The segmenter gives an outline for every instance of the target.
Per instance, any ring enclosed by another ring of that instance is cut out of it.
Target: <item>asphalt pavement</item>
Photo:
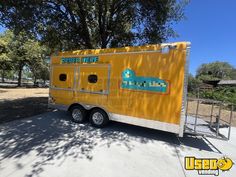
[[[6,123],[0,124],[0,177],[29,177],[33,176],[44,177],[155,177],[159,176],[164,177],[172,177],[177,176],[181,177],[188,176],[200,176],[196,170],[186,171],[184,167],[184,156],[193,156],[199,158],[220,158],[227,155],[236,163],[236,128],[232,128],[231,135],[231,139],[228,141],[185,135],[182,139],[173,134],[135,126],[113,122],[103,129],[98,129],[90,126],[89,123],[81,124],[72,123],[68,114],[64,112],[56,111],[35,116]],[[236,168],[234,164],[231,170],[224,172],[219,170],[219,176],[236,177]]]

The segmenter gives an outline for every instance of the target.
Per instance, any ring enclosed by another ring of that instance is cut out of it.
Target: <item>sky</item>
[[[195,75],[197,69],[201,64],[216,61],[223,61],[228,62],[236,68],[236,0],[192,0],[185,9],[185,15],[187,19],[180,22],[174,26],[174,30],[179,34],[179,37],[174,39],[169,39],[168,42],[185,41],[191,42],[190,61],[189,72]]]
[[[179,34],[179,38],[171,38],[167,41],[170,42],[187,41],[191,42],[190,63],[189,68],[189,72],[195,75],[197,69],[201,64],[206,63],[217,61],[223,61],[228,62],[236,68],[236,0],[191,0],[189,4],[185,7],[185,13],[186,19],[173,26],[174,30]],[[0,26],[0,32],[2,32],[6,29]]]

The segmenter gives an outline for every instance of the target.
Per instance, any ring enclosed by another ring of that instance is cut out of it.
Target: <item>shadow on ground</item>
[[[28,98],[24,98],[12,100],[11,101],[5,100],[0,101],[0,124],[4,122],[7,122],[22,118],[28,117],[40,114],[48,111],[48,97],[26,97]]]
[[[113,145],[121,145],[126,147],[128,151],[132,152],[135,147],[135,141],[144,144],[159,141],[172,147],[173,147],[173,156],[177,156],[178,152],[176,147],[183,145],[189,146],[186,148],[197,148],[201,150],[214,151],[205,142],[203,139],[189,136],[182,138],[178,138],[173,134],[155,130],[124,124],[112,122],[107,128],[101,129],[92,128],[88,123],[82,124],[78,124],[71,122],[68,115],[64,112],[56,111],[53,112],[47,113],[30,118],[1,124],[0,127],[0,165],[6,160],[10,158],[20,158],[28,154],[33,151],[37,153],[37,160],[32,163],[31,172],[29,172],[27,176],[36,176],[44,171],[44,166],[50,163],[54,160],[61,159],[65,159],[69,156],[75,159],[80,158],[85,158],[89,160],[93,160],[93,151],[96,146],[104,145],[108,148]],[[21,168],[22,164],[19,164],[19,168]]]

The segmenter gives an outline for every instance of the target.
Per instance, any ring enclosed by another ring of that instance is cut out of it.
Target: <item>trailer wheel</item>
[[[72,121],[77,123],[81,123],[85,121],[86,117],[86,111],[83,107],[79,106],[74,106],[70,109]]]
[[[108,115],[107,115],[105,111],[104,111],[100,109],[96,108],[92,110],[91,110],[89,118],[90,123],[95,127],[101,128],[105,126],[109,121]]]

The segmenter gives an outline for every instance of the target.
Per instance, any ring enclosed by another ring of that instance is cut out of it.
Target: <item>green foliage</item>
[[[233,69],[230,74],[230,78],[234,80],[236,80],[236,69]]]
[[[233,66],[226,62],[221,62],[218,61],[210,63],[206,64],[203,64],[198,68],[197,72],[196,77],[201,80],[214,80],[229,79],[233,79],[235,72],[235,70]]]
[[[50,76],[50,73],[48,65],[42,65],[40,69],[39,78],[43,80],[44,81],[49,80]]]
[[[7,31],[2,35],[0,37],[0,52],[1,50],[0,56],[6,56],[4,57],[0,57],[0,70],[5,74],[1,76],[3,79],[6,74],[6,70],[10,70],[14,68],[14,70],[18,72],[18,86],[21,86],[21,80],[23,68],[28,67],[32,73],[33,76],[35,81],[38,79],[45,79],[49,78],[44,76],[46,75],[50,75],[48,73],[48,67],[49,67],[45,60],[50,51],[44,46],[40,44],[36,39],[30,38],[29,37],[25,32],[21,32],[17,35],[14,35],[12,31]],[[3,66],[8,66],[7,68]]]
[[[147,43],[159,43],[166,40],[169,36],[176,36],[176,34],[171,27],[172,24],[184,18],[183,10],[188,1],[186,0],[99,0],[60,0],[45,0],[29,1],[23,0],[19,1],[13,0],[9,0],[5,1],[1,0],[0,13],[0,23],[17,32],[24,30],[28,34],[32,34],[38,38],[52,49],[67,50],[77,48],[96,48],[117,47],[127,45],[136,45]]]
[[[199,85],[201,82],[201,81],[193,76],[194,75],[189,74],[188,77],[188,92],[195,93],[198,91]]]
[[[8,54],[10,50],[8,45],[12,38],[12,33],[8,32],[10,31],[6,31],[2,34],[0,34],[0,62],[10,61],[10,57],[9,59]]]
[[[204,91],[200,92],[200,97],[203,98],[216,100],[221,101],[228,103],[232,103],[232,104],[236,105],[236,88],[234,87],[218,87],[218,88],[208,91]]]
[[[27,58],[28,60],[27,64],[29,67],[31,72],[32,72],[34,79],[34,83],[36,84],[37,79],[49,80],[48,79],[50,78],[46,76],[49,76],[49,67],[47,63],[46,62],[46,56],[49,52],[45,46],[39,45],[41,44],[37,41],[30,39],[27,41],[26,41],[24,45],[27,52],[26,53]]]
[[[10,40],[8,45],[10,49],[9,54],[8,54],[12,61],[14,68],[18,73],[18,86],[21,86],[21,80],[23,68],[25,66],[31,61],[34,55],[34,53],[29,53],[29,50],[34,48],[35,43],[30,39],[28,37],[25,32],[22,32],[17,35],[14,35],[14,33],[11,41]]]
[[[214,88],[211,90],[198,90],[199,84],[203,82],[205,80],[209,80],[236,79],[236,70],[233,66],[226,62],[220,62],[216,61],[218,62],[214,62],[206,64],[202,64],[197,71],[197,74],[195,79],[192,75],[189,76],[188,89],[188,96],[193,97],[197,95],[201,98],[210,99],[221,101],[229,103],[234,104],[236,105],[236,88],[234,87],[218,87]]]
[[[6,33],[0,35],[0,71],[2,79],[2,82],[4,82],[4,78],[12,68],[13,66],[11,60],[11,58],[9,58],[9,54],[10,50],[8,45],[10,40],[11,40],[11,33],[7,32],[4,32]]]
[[[1,35],[0,38],[0,62],[9,60],[8,56],[7,55],[8,51],[7,47],[7,43]]]

